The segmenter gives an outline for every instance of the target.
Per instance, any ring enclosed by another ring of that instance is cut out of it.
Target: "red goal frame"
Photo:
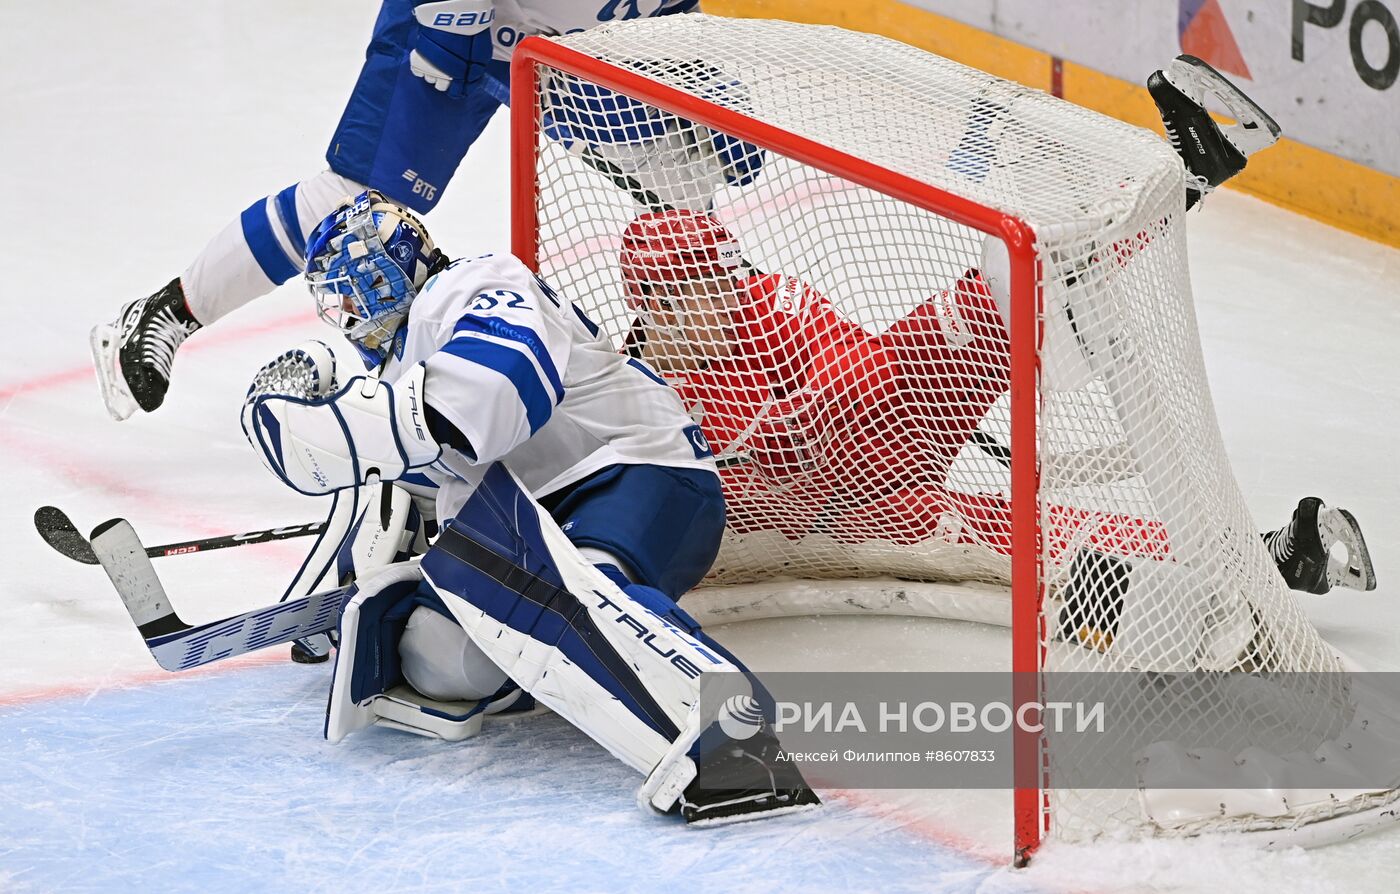
[[[581,78],[908,203],[1005,241],[1010,260],[1011,317],[1010,324],[1010,459],[1012,535],[1012,659],[1014,708],[1020,718],[1022,706],[1037,703],[1045,654],[1042,609],[1044,585],[1038,505],[1040,478],[1036,428],[1039,372],[1040,304],[1035,234],[1024,221],[872,163],[831,148],[540,37],[528,37],[516,47],[510,67],[512,252],[533,270],[538,271],[537,147],[539,143],[539,66],[546,66]],[[1024,866],[1050,827],[1041,734],[1016,727],[1013,743],[1014,801],[1014,861]],[[1031,709],[1025,716],[1035,718],[1039,713]]]

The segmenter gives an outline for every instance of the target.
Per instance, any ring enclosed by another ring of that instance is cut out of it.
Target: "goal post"
[[[1343,667],[1282,584],[1234,483],[1211,405],[1192,307],[1184,239],[1185,174],[1172,148],[1153,134],[887,39],[828,27],[686,15],[605,25],[576,35],[523,40],[512,59],[512,249],[616,341],[674,385],[721,460],[730,524],[701,600],[722,605],[725,586],[777,579],[896,579],[901,589],[965,580],[1008,587],[1014,708],[1044,700],[1052,671],[1332,675]],[[1125,831],[1143,835],[1279,829],[1368,828],[1397,794],[1394,787],[1240,803],[1213,790],[1102,791],[1053,786],[1101,758],[1089,747],[1018,729],[1014,743],[1014,859],[1024,863],[1046,833],[1072,840]],[[683,223],[737,249],[725,294],[711,293],[685,314],[657,298],[656,284],[706,281],[714,271],[676,267],[674,231]],[[886,610],[986,621],[985,606],[968,611],[934,595]],[[668,266],[623,268],[627,240],[650,231]],[[1307,747],[1344,735],[1354,711],[1308,720]],[[1242,732],[1209,743],[1226,755],[1255,742]],[[772,614],[842,610],[798,601],[766,608]],[[1229,726],[1229,704],[1212,702],[1206,726]],[[1143,712],[1141,749],[1152,753],[1152,711]]]

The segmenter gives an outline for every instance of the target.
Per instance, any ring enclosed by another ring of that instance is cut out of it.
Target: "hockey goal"
[[[614,24],[558,39],[528,39],[517,48],[513,68],[513,249],[613,338],[678,386],[722,464],[731,523],[710,584],[731,586],[781,578],[898,579],[900,599],[870,600],[875,609],[1009,622],[1019,701],[1044,697],[1046,670],[1331,674],[1343,665],[1306,620],[1272,565],[1231,474],[1214,416],[1196,331],[1184,238],[1184,172],[1171,147],[1155,135],[887,39],[826,27],[689,15]],[[1395,790],[1247,792],[1082,790],[1054,786],[1055,774],[1098,759],[1090,750],[1023,733],[1016,743],[1015,852],[1023,860],[1047,833],[1074,840],[1106,833],[1187,834],[1218,830],[1308,830],[1371,823]],[[684,313],[656,301],[659,286],[712,274],[656,267],[675,262],[676,221],[711,220],[707,248],[722,242],[736,294],[707,297],[709,311]],[[1009,587],[1009,613],[931,595],[922,602],[915,582],[977,581]],[[1356,717],[1341,707],[1307,730],[1321,743],[1347,734]],[[652,269],[624,269],[626,242],[650,237]],[[1231,755],[1252,742],[1224,734],[1191,745]],[[776,594],[760,611],[776,614],[841,608],[783,601]],[[1207,728],[1231,730],[1231,707],[1222,702]],[[714,307],[749,319],[736,329]]]

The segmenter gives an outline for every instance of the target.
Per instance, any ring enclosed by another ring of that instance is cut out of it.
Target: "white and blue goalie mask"
[[[422,223],[410,212],[372,189],[346,201],[315,228],[307,242],[305,278],[317,304],[318,315],[349,338],[373,364],[388,357],[397,330],[407,316],[409,306],[441,257]]]

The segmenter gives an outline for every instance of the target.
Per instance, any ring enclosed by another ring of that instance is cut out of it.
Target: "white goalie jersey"
[[[488,464],[501,459],[534,495],[546,495],[612,464],[651,464],[714,470],[710,448],[673,391],[642,362],[619,355],[581,311],[555,293],[518,260],[508,255],[488,255],[457,261],[427,282],[415,301],[382,376],[389,383],[420,362],[426,362],[425,402],[467,438],[473,456],[448,448],[426,473],[440,485],[437,508],[440,518],[450,518],[472,492]]]

